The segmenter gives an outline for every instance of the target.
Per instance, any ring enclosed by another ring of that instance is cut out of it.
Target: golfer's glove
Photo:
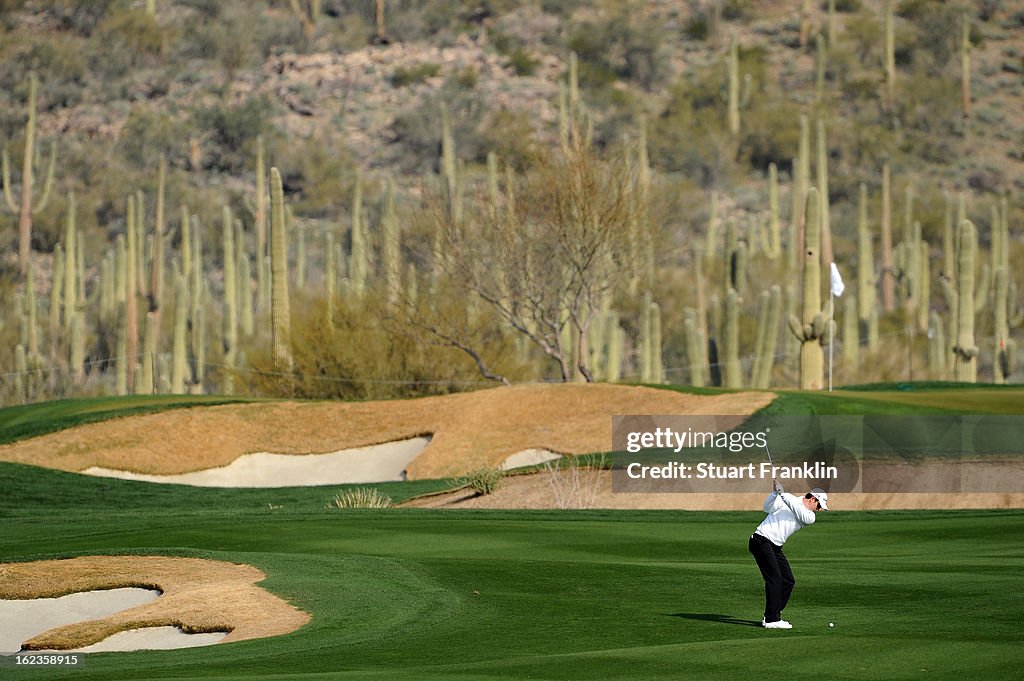
[[[785,491],[784,490],[782,486],[779,482],[775,481],[773,481],[773,489],[776,494],[781,494]]]

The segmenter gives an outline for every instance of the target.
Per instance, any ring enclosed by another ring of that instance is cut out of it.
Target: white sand
[[[17,600],[0,600],[0,654],[11,654],[20,650],[23,642],[49,629],[87,620],[104,618],[120,611],[148,603],[159,597],[160,591],[138,588],[121,588],[117,589],[76,593],[57,598],[48,598]]]
[[[560,459],[562,456],[549,450],[541,449],[528,449],[516,453],[506,458],[500,466],[501,470],[508,470],[519,468],[532,466]]]
[[[402,480],[409,464],[429,443],[429,438],[419,437],[406,440],[324,454],[286,455],[260,452],[241,456],[227,466],[175,475],[151,475],[98,467],[91,467],[81,472],[90,475],[151,482],[181,484],[203,487],[242,487],[263,488],[381,482]]]
[[[189,634],[174,626],[164,626],[129,630],[117,633],[95,644],[67,652],[93,653],[98,652],[119,652],[139,650],[165,650],[205,646],[219,643],[227,636],[227,632]]]

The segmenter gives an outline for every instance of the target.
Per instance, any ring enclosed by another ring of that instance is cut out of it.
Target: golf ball
[[[829,627],[834,627],[834,623],[830,622],[829,625]]]

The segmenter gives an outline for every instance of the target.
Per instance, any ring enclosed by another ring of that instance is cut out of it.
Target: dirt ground
[[[736,510],[759,511],[769,489],[759,492],[713,493],[613,493],[611,470],[570,469],[556,470],[505,477],[496,492],[481,497],[468,489],[415,499],[402,505],[408,507],[432,508],[545,509],[559,508],[711,510],[719,511]],[[1024,508],[1024,494],[974,492],[962,493],[878,493],[844,492],[830,494],[829,505],[833,511],[872,510]],[[795,493],[805,492],[806,488],[796,483],[786,486]],[[1016,475],[1024,474],[1024,464],[1016,464]]]
[[[94,466],[148,474],[171,475],[227,465],[242,455],[257,452],[284,454],[318,454],[430,435],[431,444],[411,463],[407,471],[409,479],[449,477],[501,464],[508,456],[529,449],[544,449],[563,454],[581,454],[611,449],[611,416],[637,414],[747,415],[772,402],[773,393],[756,392],[700,396],[650,388],[597,384],[545,384],[515,386],[429,398],[355,403],[329,402],[289,402],[225,405],[176,410],[85,425],[0,447],[0,460],[78,472]]]
[[[51,598],[78,592],[126,587],[157,589],[163,593],[155,601],[102,618],[52,629],[25,642],[23,648],[34,650],[69,650],[90,645],[121,631],[151,627],[177,626],[187,633],[228,632],[225,642],[281,635],[294,631],[310,621],[311,617],[256,584],[266,577],[259,569],[246,565],[191,558],[126,556],[97,556],[70,559],[0,564],[0,599]]]

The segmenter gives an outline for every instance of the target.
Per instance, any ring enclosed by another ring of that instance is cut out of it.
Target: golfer
[[[820,488],[814,488],[802,497],[786,493],[778,482],[773,479],[773,489],[764,502],[763,509],[768,515],[758,526],[750,538],[748,546],[765,581],[765,607],[762,627],[773,629],[791,629],[793,625],[782,619],[781,615],[790,598],[795,582],[789,563],[782,550],[784,543],[800,528],[814,523],[816,512],[827,509],[828,494]]]

